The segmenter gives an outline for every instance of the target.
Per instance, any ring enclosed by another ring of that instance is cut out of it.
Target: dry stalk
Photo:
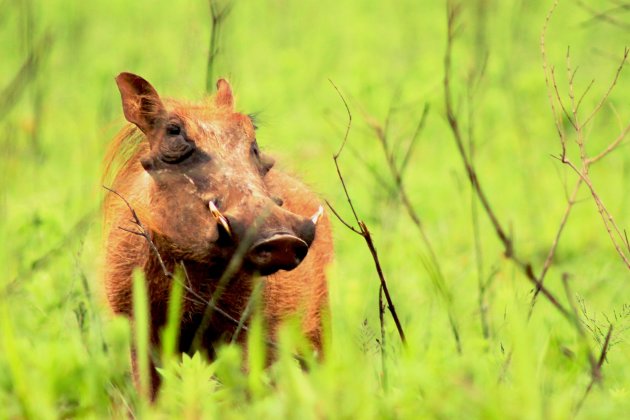
[[[617,17],[621,15],[621,12],[630,10],[630,3],[622,3],[603,11],[598,11],[589,6],[582,1],[578,0],[577,4],[592,15],[591,18],[582,23],[582,26],[588,25],[598,21],[612,25],[626,31],[630,30],[630,24],[619,19]]]
[[[603,364],[606,359],[610,346],[611,338],[613,330],[613,326],[614,325],[610,324],[607,334],[601,349],[600,356],[596,365],[599,376],[593,375],[591,376],[591,380],[588,385],[583,396],[576,406],[575,409],[575,414],[577,414],[581,408],[587,397],[591,391],[594,385],[601,380],[601,368]]]
[[[381,353],[382,375],[382,380],[383,388],[387,390],[388,384],[388,377],[386,363],[386,346],[385,327],[385,323],[384,318],[386,306],[383,299],[383,288],[381,285],[379,288],[379,313],[380,333],[381,337],[380,344]]]
[[[363,237],[372,256],[380,282],[387,304],[387,306],[396,326],[399,335],[402,342],[406,342],[405,334],[401,323],[398,316],[392,299],[386,281],[371,234],[367,226],[358,216],[341,171],[338,160],[345,146],[350,131],[352,120],[352,115],[345,99],[335,84],[330,79],[330,82],[337,92],[341,99],[344,105],[348,115],[348,123],[344,137],[339,149],[333,156],[335,167],[347,201],[358,227],[354,227],[343,219],[332,206],[328,201],[327,204],[333,213],[344,226],[353,232]]]
[[[391,106],[385,124],[381,125],[375,118],[363,111],[364,118],[380,144],[387,163],[390,175],[394,182],[396,194],[400,199],[410,219],[419,232],[421,240],[428,253],[429,259],[425,264],[427,271],[440,284],[437,288],[442,298],[446,301],[450,326],[454,337],[458,353],[462,354],[462,348],[458,324],[452,309],[452,297],[446,286],[445,279],[436,253],[425,229],[419,214],[412,204],[403,180],[402,170],[405,166],[398,167],[395,158],[395,151],[389,140],[388,128],[393,106]],[[402,165],[406,165],[409,159],[410,152],[420,135],[428,114],[428,107],[425,106],[421,119],[409,143]]]
[[[477,3],[476,12],[477,23],[476,28],[476,56],[484,58],[472,67],[468,76],[466,102],[468,114],[467,136],[468,140],[468,150],[471,163],[475,167],[475,153],[476,149],[475,138],[475,120],[474,111],[476,107],[474,103],[477,91],[484,77],[487,66],[488,58],[486,35],[484,31],[485,23],[486,6],[481,1]],[[477,276],[478,296],[477,302],[479,311],[482,334],[486,340],[490,337],[490,326],[488,318],[488,307],[487,292],[498,270],[494,269],[486,280],[484,273],[483,260],[483,249],[480,234],[479,215],[477,197],[472,187],[470,193],[471,220]]]
[[[567,273],[563,273],[562,280],[566,296],[572,310],[573,320],[576,329],[583,346],[587,349],[588,360],[591,367],[591,372],[592,378],[596,381],[601,380],[601,372],[590,347],[582,324],[580,321],[577,308],[574,301],[570,288],[569,281],[570,275]]]
[[[540,282],[534,273],[531,262],[524,260],[516,254],[512,239],[507,233],[493,209],[479,181],[478,175],[464,144],[464,139],[453,103],[451,87],[451,70],[452,50],[456,33],[456,21],[459,14],[459,6],[450,1],[447,5],[447,42],[444,60],[445,71],[443,83],[444,87],[446,115],[449,127],[454,139],[466,173],[478,199],[497,236],[504,248],[504,255],[514,263],[531,283],[536,286],[552,305],[567,319],[571,320],[571,314],[549,290]],[[557,126],[560,134],[562,126]]]
[[[576,101],[574,82],[576,71],[572,69],[570,49],[567,49],[566,62],[568,85],[568,96],[570,104],[570,110],[565,107],[556,80],[554,69],[548,65],[545,40],[546,33],[550,19],[557,6],[556,0],[547,15],[541,36],[541,51],[546,84],[551,110],[558,133],[561,146],[561,153],[557,158],[564,164],[571,168],[579,177],[576,185],[575,192],[569,202],[563,221],[565,222],[581,183],[585,184],[589,190],[615,249],[628,269],[630,269],[630,248],[626,236],[617,225],[612,215],[606,207],[594,186],[589,173],[591,165],[602,159],[617,148],[630,130],[630,124],[626,125],[615,139],[602,151],[594,156],[590,157],[586,150],[585,128],[599,112],[616,85],[621,72],[627,60],[630,50],[626,47],[621,61],[607,90],[594,108],[581,123],[579,111],[583,99],[593,83],[589,84],[585,92]],[[561,120],[556,111],[558,105],[561,108],[572,126],[575,136],[575,142],[579,155],[580,163],[576,164],[567,156],[568,136],[562,129]],[[538,282],[541,283],[550,263],[550,257],[546,262]],[[532,306],[536,302],[532,299]]]
[[[206,69],[206,92],[209,93],[213,91],[214,87],[214,67],[216,59],[220,51],[219,46],[219,39],[222,27],[224,23],[231,11],[233,6],[230,2],[221,8],[218,5],[218,0],[209,0],[209,5],[211,17],[211,30]]]
[[[36,43],[30,46],[27,56],[19,69],[8,84],[0,90],[0,120],[6,117],[10,111],[18,102],[28,87],[34,80],[37,75],[43,61],[50,53],[54,39],[52,35],[47,31]]]

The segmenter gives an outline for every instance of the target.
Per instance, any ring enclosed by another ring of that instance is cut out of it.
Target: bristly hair
[[[259,118],[258,118],[260,114],[259,112],[254,112],[256,113],[251,113],[247,115],[251,122],[255,130],[256,130],[260,127],[258,125],[259,121]]]
[[[141,146],[145,137],[140,130],[133,124],[126,124],[110,143],[107,148],[105,156],[103,160],[103,175],[101,181],[104,185],[110,185],[118,176],[119,172],[124,170],[125,167],[129,165],[130,160],[145,148]]]
[[[133,178],[132,173],[141,171],[142,167],[138,163],[138,156],[146,152],[148,147],[143,134],[137,127],[131,124],[127,124],[116,136],[109,145],[103,161],[103,175],[101,179],[101,184],[122,193],[129,187],[124,182]],[[116,206],[118,199],[111,194],[107,194],[103,203],[104,219],[109,222],[109,216]],[[106,231],[109,227],[105,223],[103,227]]]

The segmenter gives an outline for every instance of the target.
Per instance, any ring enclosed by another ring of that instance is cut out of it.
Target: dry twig
[[[610,325],[600,353],[600,356],[596,365],[597,369],[597,372],[601,372],[601,367],[606,359],[608,351],[610,347],[610,342],[612,334],[613,329],[613,325],[611,323]],[[575,415],[580,410],[584,402],[595,384],[601,380],[601,373],[598,376],[592,375],[591,380],[588,385],[583,396],[576,406],[575,411]]]
[[[410,219],[419,232],[421,240],[428,253],[428,262],[423,257],[423,262],[427,271],[437,284],[437,289],[441,296],[446,302],[450,326],[454,337],[458,353],[462,354],[462,348],[458,325],[452,307],[452,295],[446,286],[446,282],[436,253],[426,231],[419,215],[412,203],[404,184],[402,172],[409,159],[410,154],[413,147],[420,135],[428,114],[428,107],[425,105],[421,119],[412,137],[400,167],[396,164],[395,151],[389,140],[388,131],[389,122],[393,107],[391,107],[386,121],[383,126],[374,118],[363,111],[364,117],[380,144],[387,163],[390,175],[394,182],[396,194],[400,199]]]
[[[219,43],[219,39],[221,32],[222,26],[232,10],[232,5],[230,2],[221,8],[218,5],[218,0],[209,0],[209,5],[212,23],[206,69],[206,92],[209,93],[213,91],[214,87],[214,67],[216,58],[220,52]]]
[[[6,116],[12,108],[17,104],[27,87],[34,79],[41,65],[42,60],[49,54],[54,40],[51,34],[47,32],[42,37],[29,51],[28,55],[21,66],[12,79],[1,91],[0,96],[0,120]]]
[[[505,257],[513,261],[530,282],[534,284],[553,306],[567,319],[571,319],[571,314],[545,286],[539,282],[533,271],[532,264],[518,256],[515,251],[513,242],[496,215],[479,181],[478,175],[469,155],[465,149],[463,135],[461,131],[459,120],[454,107],[451,88],[451,70],[452,50],[456,33],[456,21],[460,10],[459,6],[450,1],[447,5],[447,42],[444,60],[445,72],[443,83],[444,87],[446,114],[447,120],[467,175],[473,188],[503,247]]]
[[[547,57],[545,39],[547,28],[552,15],[557,5],[557,0],[547,15],[541,35],[541,51],[543,62],[543,68],[551,110],[557,130],[561,146],[561,153],[557,158],[575,172],[579,178],[563,219],[565,224],[576,194],[582,182],[587,186],[599,212],[607,232],[615,249],[628,269],[630,269],[630,250],[627,239],[618,226],[597,192],[590,177],[589,172],[591,165],[599,161],[617,148],[630,130],[630,124],[624,127],[620,133],[603,151],[592,157],[588,155],[585,144],[586,140],[584,130],[587,126],[599,112],[616,85],[621,72],[627,60],[630,50],[626,48],[612,80],[605,93],[591,112],[581,122],[579,112],[583,99],[593,83],[592,81],[577,101],[575,95],[574,81],[576,70],[572,70],[570,49],[567,49],[566,60],[568,87],[568,95],[571,107],[569,111],[564,105],[557,84],[553,67],[549,67]],[[556,112],[556,106],[560,106],[573,127],[576,145],[579,153],[580,161],[579,165],[573,162],[567,155],[567,135],[562,128],[562,123]],[[547,269],[551,261],[549,257],[538,280],[541,284]],[[551,251],[555,251],[556,242]],[[553,252],[549,256],[553,258]],[[532,300],[532,306],[536,301]]]
[[[346,198],[358,227],[356,228],[351,225],[342,218],[328,201],[327,205],[342,224],[355,233],[363,237],[372,256],[388,308],[396,326],[399,335],[403,343],[406,341],[405,334],[399,319],[384,276],[375,246],[374,245],[370,232],[367,226],[358,216],[352,201],[340,169],[338,160],[346,144],[352,121],[352,115],[345,99],[335,84],[330,79],[330,82],[333,86],[342,100],[348,115],[348,125],[341,145],[339,149],[333,156],[334,164]]]

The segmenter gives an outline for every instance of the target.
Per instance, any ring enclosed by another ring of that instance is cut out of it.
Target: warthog
[[[136,75],[123,72],[115,79],[120,91],[125,118],[130,122],[112,142],[106,161],[106,176],[113,181],[104,205],[106,251],[105,284],[109,303],[114,312],[133,318],[132,289],[132,271],[139,267],[145,274],[150,310],[150,339],[153,350],[160,347],[160,331],[165,326],[171,288],[176,278],[171,273],[181,270],[185,284],[178,344],[180,352],[202,350],[211,358],[217,344],[234,338],[244,344],[249,319],[245,311],[258,276],[262,276],[261,303],[269,343],[273,343],[279,324],[288,316],[300,316],[303,331],[317,352],[321,352],[322,318],[328,307],[325,269],[333,254],[330,224],[316,195],[297,179],[274,168],[274,160],[259,149],[253,118],[235,111],[232,91],[227,81],[219,79],[215,96],[196,104],[161,99],[151,83]],[[151,390],[153,397],[160,384],[153,359]],[[137,379],[137,359],[132,353],[132,364]],[[237,321],[244,321],[244,327],[239,329]]]

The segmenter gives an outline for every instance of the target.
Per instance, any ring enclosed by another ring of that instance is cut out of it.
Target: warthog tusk
[[[324,211],[323,206],[320,205],[317,211],[311,218],[311,220],[313,224],[317,224],[323,214]]]
[[[209,201],[209,208],[213,217],[214,217],[218,224],[219,223],[223,227],[230,237],[232,237],[232,233],[228,221],[224,215],[220,212],[213,201]]]

